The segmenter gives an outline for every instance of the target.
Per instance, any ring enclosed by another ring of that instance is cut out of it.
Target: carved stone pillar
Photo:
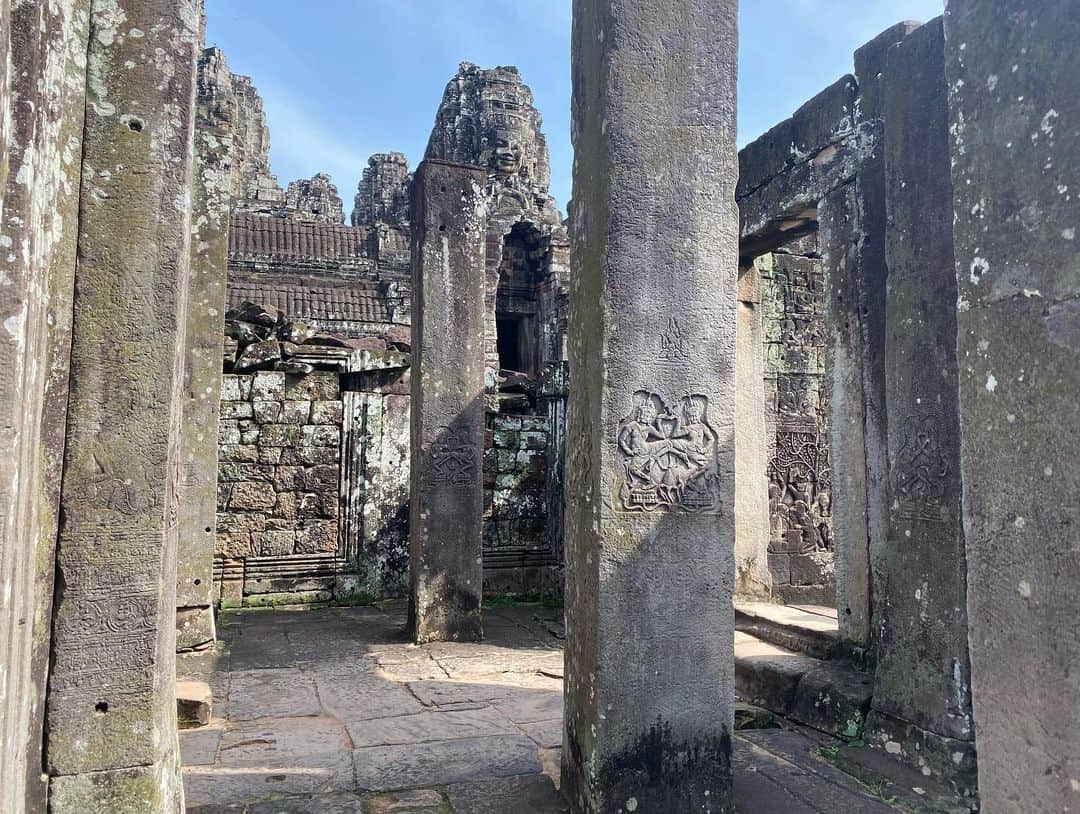
[[[967,601],[980,794],[986,812],[1061,811],[1080,808],[1080,640],[1075,629],[1080,610],[1080,458],[1080,106],[1080,48],[1080,21],[1075,0],[949,0],[945,21],[954,207],[963,519],[967,558]]]
[[[738,217],[734,202],[737,3],[732,0],[684,0],[660,5],[650,0],[575,0],[573,33],[575,178],[570,373],[572,383],[567,442],[567,666],[563,788],[575,812],[730,812],[733,660],[733,615]]]
[[[71,357],[71,387],[61,500],[62,513],[47,715],[47,770],[51,777],[50,812],[57,814],[123,810],[162,814],[183,811],[174,698],[175,592],[183,357],[191,234],[189,190],[191,184],[196,60],[199,48],[201,3],[190,0],[120,0],[93,4],[88,60],[92,81],[88,82]]]
[[[410,630],[417,641],[475,641],[481,639],[483,489],[482,466],[485,424],[483,399],[484,375],[485,205],[482,192],[487,173],[479,168],[428,159],[419,167],[412,185],[412,270],[413,274],[410,539],[411,557]]]
[[[177,650],[184,651],[208,646],[216,639],[212,604],[217,495],[217,457],[226,279],[232,136],[232,123],[216,105],[224,103],[204,91],[212,79],[213,63],[221,54],[215,49],[208,49],[200,56],[198,118],[195,136],[195,159],[193,193],[193,244],[189,294],[183,389],[182,482],[180,496],[180,527],[177,564]]]
[[[886,305],[885,369],[890,485],[888,540],[884,555],[887,576],[878,599],[881,606],[873,703],[866,740],[973,795],[976,787],[965,598],[966,571],[960,509],[959,427],[957,409],[956,306],[952,221],[953,195],[949,169],[948,101],[944,72],[944,42],[940,18],[916,30],[888,52],[882,86],[886,175],[888,281]]]
[[[78,229],[79,149],[84,117],[89,0],[59,4],[38,0],[13,4],[0,1],[0,361],[0,811],[12,814],[44,811],[47,789],[41,770],[45,690],[48,668],[60,480],[66,426],[72,297]]]

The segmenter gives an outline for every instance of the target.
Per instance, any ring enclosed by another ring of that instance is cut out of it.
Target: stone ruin
[[[482,597],[565,598],[567,626],[563,792],[574,812],[729,810],[734,696],[826,734],[857,741],[956,789],[973,811],[1063,811],[1075,804],[1080,753],[1070,620],[1077,611],[1075,545],[1076,312],[1077,16],[1068,3],[949,0],[944,19],[894,26],[855,52],[854,69],[738,154],[734,148],[736,3],[680,4],[686,20],[643,4],[575,2],[575,202],[565,225],[548,191],[550,170],[540,115],[517,69],[463,65],[447,85],[421,166],[389,151],[370,158],[347,226],[338,190],[324,173],[281,187],[270,170],[268,121],[253,80],[232,74],[220,49],[205,49],[200,2],[117,0],[113,14],[86,3],[0,2],[0,449],[0,810],[178,812],[184,807],[176,744],[175,653],[213,646],[218,608],[409,597],[416,641],[482,638]],[[825,633],[781,621],[802,613],[830,619]],[[780,650],[781,663],[738,649],[747,640]],[[671,69],[637,79],[642,62]]]

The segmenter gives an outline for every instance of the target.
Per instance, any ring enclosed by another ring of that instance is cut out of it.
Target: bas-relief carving
[[[817,432],[779,431],[774,459],[769,466],[769,502],[771,523],[770,550],[803,553],[818,550],[833,550],[831,494],[831,475],[827,450],[822,447]]]
[[[475,445],[461,428],[441,427],[436,441],[431,445],[429,461],[429,476],[432,483],[462,486],[474,483],[477,477],[475,457]]]
[[[659,355],[661,360],[669,362],[677,362],[688,361],[690,354],[685,333],[677,317],[671,317],[666,328],[661,333]]]
[[[951,463],[942,450],[940,439],[940,416],[930,413],[905,417],[901,432],[902,443],[896,457],[894,472],[894,498],[899,516],[916,519],[941,520],[951,467]]]
[[[684,396],[678,404],[668,404],[660,394],[640,389],[635,395],[631,411],[620,423],[617,439],[617,449],[619,466],[617,491],[619,509],[629,512],[666,511],[700,513],[715,513],[720,511],[717,435],[709,424],[708,397],[697,393]]]

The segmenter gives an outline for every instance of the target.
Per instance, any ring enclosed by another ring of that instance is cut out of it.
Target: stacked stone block
[[[546,534],[547,518],[548,450],[551,432],[550,419],[546,416],[514,415],[489,413],[484,463],[485,512],[484,517],[485,595],[538,595],[555,587],[539,573],[529,574],[523,566],[529,552],[545,552],[549,550]],[[521,556],[518,562],[504,556],[512,551]]]
[[[228,578],[224,581],[221,600],[226,604],[260,601],[243,597],[278,593],[284,586],[275,580],[259,580],[252,577],[249,560],[265,558],[318,558],[332,563],[338,549],[338,531],[341,429],[343,412],[338,374],[327,370],[296,377],[275,370],[244,375],[225,374],[223,384],[220,429],[217,555],[228,573],[235,573],[236,560],[244,563],[244,576],[240,584]]]

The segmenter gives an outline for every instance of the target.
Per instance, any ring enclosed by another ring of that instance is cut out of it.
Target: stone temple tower
[[[484,530],[484,583],[493,593],[541,594],[561,587],[562,449],[566,378],[565,343],[569,277],[569,239],[549,189],[550,173],[548,149],[532,94],[515,67],[484,69],[464,62],[447,85],[427,147],[426,158],[479,167],[485,172],[484,333],[486,420],[492,442],[485,451],[485,488],[491,490]],[[512,449],[532,432],[552,439],[545,449]]]

